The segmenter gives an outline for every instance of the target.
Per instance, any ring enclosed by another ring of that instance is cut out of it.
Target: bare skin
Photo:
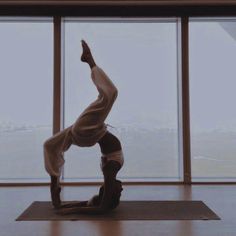
[[[81,57],[81,61],[89,64],[89,65],[91,69],[95,66],[96,66],[96,64],[93,57],[89,47],[85,41],[83,40],[81,40],[83,51]]]
[[[62,215],[78,213],[89,214],[101,214],[105,213],[111,209],[111,206],[114,202],[115,198],[118,206],[119,202],[119,199],[121,195],[122,189],[121,182],[116,180],[116,176],[121,167],[119,163],[115,161],[109,161],[102,169],[104,177],[104,183],[102,187],[101,187],[103,191],[97,195],[93,196],[93,198],[88,201],[79,202],[75,202],[67,204],[60,204],[57,213]],[[120,142],[117,137],[112,134],[108,132],[98,141],[102,153],[107,154],[116,151],[121,150],[121,146]],[[92,55],[90,49],[87,44],[83,39],[82,44],[83,52],[81,57],[81,61],[88,63],[91,69],[96,65]]]

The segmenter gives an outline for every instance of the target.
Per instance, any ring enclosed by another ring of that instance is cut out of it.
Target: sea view
[[[123,148],[125,160],[124,166],[117,176],[122,179],[158,179],[165,180],[179,178],[182,167],[179,155],[178,146],[177,131],[170,129],[150,129],[139,127],[125,126],[127,127],[110,128],[112,132],[120,138]],[[47,138],[51,136],[51,127],[47,126],[29,127],[14,127],[6,126],[1,126],[0,137],[0,156],[1,160],[0,173],[0,179],[5,180],[12,180],[16,179],[29,180],[41,180],[49,178],[44,168],[43,151],[43,143]],[[236,177],[236,132],[215,131],[209,132],[202,132],[192,137],[192,173],[193,177],[207,177],[211,178],[216,177],[220,178],[225,177]],[[83,148],[72,145],[70,149],[65,153],[65,165],[64,174],[65,180],[101,179],[102,175],[100,168],[100,150],[98,145],[88,148]]]

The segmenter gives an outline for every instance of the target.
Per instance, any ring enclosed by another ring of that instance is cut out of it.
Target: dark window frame
[[[70,16],[77,17],[123,17],[127,18],[144,17],[181,17],[181,62],[182,78],[181,82],[182,96],[182,114],[183,154],[183,181],[173,182],[151,182],[159,184],[194,184],[198,183],[205,184],[215,184],[219,183],[230,184],[235,184],[236,182],[193,182],[191,178],[191,157],[190,136],[189,91],[189,34],[188,30],[189,24],[189,17],[223,17],[236,16],[236,1],[230,1],[226,0],[218,1],[198,1],[194,0],[190,1],[165,1],[161,0],[151,1],[92,1],[65,1],[51,1],[47,0],[37,1],[32,0],[24,1],[0,1],[0,16],[6,16],[11,17],[18,16],[22,16],[26,17],[31,16],[44,17],[46,16],[54,18],[54,81],[53,124],[53,134],[60,130],[63,118],[61,112],[61,87],[62,81],[61,76],[61,31],[62,17],[66,17]],[[0,185],[20,185],[19,183],[0,183]],[[24,184],[21,185],[45,185],[45,183],[34,183]],[[86,184],[94,184],[90,182]],[[137,184],[142,182],[134,182]],[[63,183],[66,185],[71,183]]]

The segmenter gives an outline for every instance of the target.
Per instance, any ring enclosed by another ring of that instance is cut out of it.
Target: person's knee
[[[104,99],[105,103],[107,103],[109,106],[109,104],[113,104],[115,101],[118,95],[118,91],[115,87],[111,87],[113,88],[110,88],[105,91],[104,92],[105,95],[103,99]]]
[[[118,95],[118,91],[117,88],[114,87],[111,91],[110,93],[112,94],[110,94],[111,100],[113,103],[116,99]]]
[[[44,150],[51,150],[52,148],[52,143],[50,139],[49,139],[45,141],[43,145]]]

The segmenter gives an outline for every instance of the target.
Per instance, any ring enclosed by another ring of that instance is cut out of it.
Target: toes
[[[82,44],[82,45],[87,46],[89,45],[84,41],[86,40],[81,40]]]
[[[83,40],[81,41],[82,43],[82,47],[84,51],[89,51],[90,53],[90,49],[87,43]]]
[[[86,55],[82,55],[81,57],[81,61],[86,62],[87,60],[85,56]]]

